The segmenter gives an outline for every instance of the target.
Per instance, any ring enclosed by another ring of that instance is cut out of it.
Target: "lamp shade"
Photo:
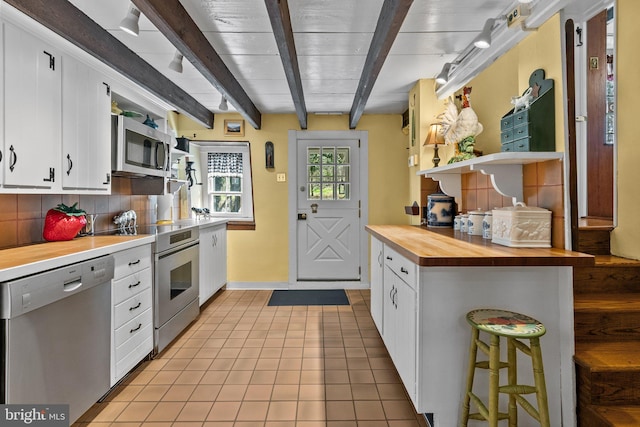
[[[132,35],[137,36],[139,33],[139,26],[138,21],[139,23],[140,12],[135,6],[131,5],[126,16],[120,23],[119,27],[124,31]]]
[[[228,110],[228,106],[226,97],[223,94],[221,101],[219,105],[219,109],[222,111],[226,111]]]
[[[423,145],[440,145],[444,144],[444,137],[441,131],[442,125],[438,123],[434,123],[430,125],[430,127],[427,136]]]

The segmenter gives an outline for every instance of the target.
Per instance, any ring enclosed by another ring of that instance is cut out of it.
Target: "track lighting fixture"
[[[226,111],[228,110],[228,106],[226,97],[223,94],[221,101],[219,105],[219,109],[222,111]]]
[[[140,11],[131,3],[127,14],[125,17],[120,23],[119,27],[124,31],[134,36],[138,36],[139,32],[139,23]]]
[[[477,36],[473,43],[477,48],[484,49],[491,47],[491,41],[493,26],[495,22],[495,19],[489,18],[484,25],[482,32]]]
[[[168,68],[178,73],[182,73],[183,71],[183,67],[182,63],[183,59],[183,56],[177,49],[172,60],[168,66]]]
[[[450,70],[451,72],[452,63],[446,62],[448,63],[445,63],[441,71],[437,76],[435,80],[437,84],[445,84],[448,82],[449,76]]]

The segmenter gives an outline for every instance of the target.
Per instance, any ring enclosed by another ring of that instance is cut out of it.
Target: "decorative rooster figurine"
[[[479,134],[483,131],[483,126],[478,121],[477,115],[471,107],[470,100],[471,87],[463,87],[462,108],[459,113],[453,100],[450,96],[445,103],[445,111],[437,116],[442,125],[442,131],[445,141],[445,145],[457,143],[456,154],[448,163],[452,163],[476,157],[473,152],[475,141],[475,136]]]

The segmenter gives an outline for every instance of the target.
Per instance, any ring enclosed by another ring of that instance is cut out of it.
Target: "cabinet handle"
[[[381,268],[383,263],[382,260],[382,252],[383,251],[379,252],[378,259],[379,266],[381,266]]]
[[[13,172],[16,164],[17,162],[17,155],[13,146],[12,144],[9,149],[10,151],[10,163],[9,168],[11,172]]]
[[[397,293],[398,291],[396,287],[394,290],[393,298],[392,299],[394,307],[397,309]]]
[[[129,311],[132,311],[139,308],[141,306],[141,302],[138,302],[138,304],[136,306],[132,307],[129,308]]]
[[[110,85],[104,82],[103,81],[103,85],[105,85],[106,89],[106,95],[110,95],[111,94],[110,89]]]
[[[127,287],[130,289],[134,287],[136,287],[140,285],[141,283],[141,281],[138,281],[138,282],[134,284],[131,284]]]
[[[135,265],[140,263],[141,261],[139,258],[137,261],[131,262],[128,263],[129,266]]]
[[[0,151],[0,161],[2,161],[2,151]]]
[[[392,257],[388,256],[386,256],[386,259],[391,261],[394,259]]]
[[[48,182],[55,182],[55,168],[49,168],[49,178],[43,178],[43,181]]]
[[[70,154],[67,154],[68,170],[67,168],[66,174],[69,176],[73,166],[73,163],[71,159]]]
[[[392,302],[393,304],[393,293],[395,289],[395,285],[393,285],[389,295]]]
[[[140,322],[137,327],[130,330],[130,333],[132,333],[139,330],[141,328],[142,324]]]
[[[55,71],[55,57],[51,54],[46,51],[43,51],[43,53],[49,57],[49,68],[54,71]]]
[[[407,270],[403,267],[401,267],[400,270],[402,273],[408,274],[410,272]]]
[[[106,173],[106,181],[102,183],[104,184],[107,185],[105,184],[110,184],[111,180],[111,176],[110,173]]]

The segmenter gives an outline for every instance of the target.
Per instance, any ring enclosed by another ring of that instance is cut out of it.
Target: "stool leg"
[[[538,409],[541,427],[550,427],[550,420],[549,416],[547,395],[545,378],[544,373],[542,356],[539,338],[535,337],[530,340],[531,351],[535,385],[537,391],[536,395],[537,397]]]
[[[498,414],[499,392],[499,381],[500,359],[500,337],[496,335],[491,334],[489,364],[489,404],[488,408],[489,414],[489,427],[498,427]]]
[[[466,387],[463,399],[463,405],[460,423],[460,427],[467,427],[468,423],[470,408],[470,394],[472,391],[474,379],[476,359],[477,357],[477,340],[479,337],[479,330],[475,328],[472,328],[471,341],[470,345]]]
[[[513,338],[508,338],[507,341],[508,369],[508,385],[513,386],[517,384],[517,363],[516,348]],[[509,394],[509,404],[508,408],[509,420],[509,427],[517,427],[518,423],[517,409],[516,396],[513,394]]]

